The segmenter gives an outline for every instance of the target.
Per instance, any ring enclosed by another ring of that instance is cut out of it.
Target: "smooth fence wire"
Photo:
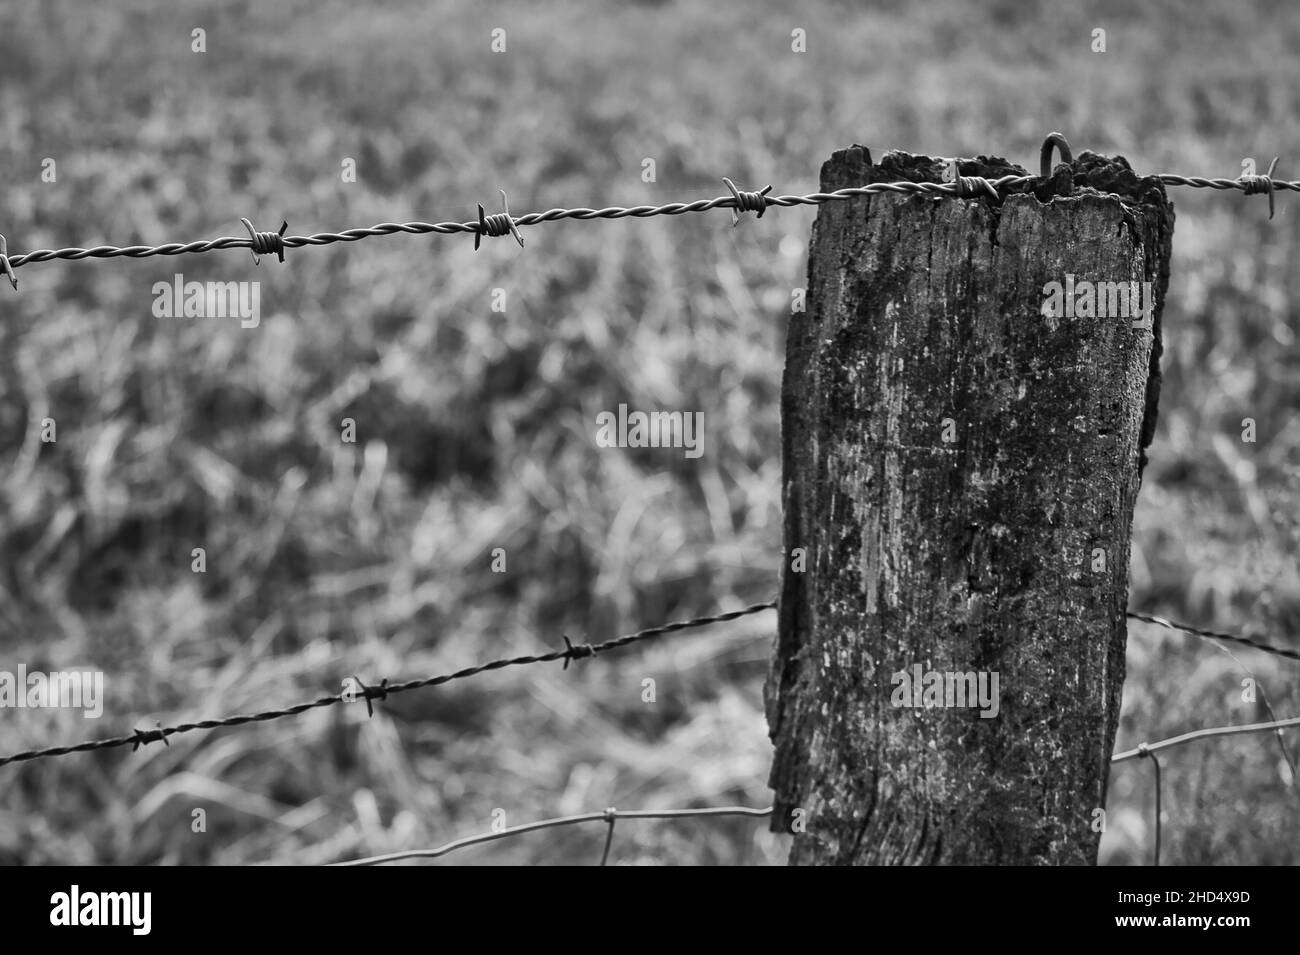
[[[1198,730],[1154,743],[1141,743],[1136,748],[1113,755],[1111,765],[1131,759],[1140,758],[1150,759],[1153,767],[1155,794],[1154,865],[1159,867],[1162,827],[1162,784],[1161,767],[1155,752],[1206,738],[1274,731],[1280,733],[1282,729],[1300,726],[1300,717],[1261,723],[1219,727]]]
[[[540,830],[596,822],[605,822],[608,828],[600,865],[607,864],[614,831],[614,824],[617,819],[669,819],[736,816],[763,818],[771,816],[774,808],[758,809],[743,807],[720,807],[696,809],[622,811],[612,808],[602,811],[549,819],[456,840],[434,849],[408,850],[331,864],[335,866],[367,866],[417,858],[437,858],[461,849]]]
[[[1300,716],[1285,719],[1260,723],[1218,727],[1197,730],[1157,742],[1141,744],[1137,747],[1114,755],[1111,760],[1112,764],[1134,759],[1146,757],[1156,752],[1198,740],[1215,737],[1257,733],[1300,726]]]
[[[406,850],[330,864],[334,866],[368,866],[419,858],[439,858],[462,849],[541,830],[603,821],[608,827],[600,864],[608,863],[616,819],[667,819],[734,816],[764,818],[772,816],[773,808],[720,807],[688,810],[652,810],[622,811],[612,808],[606,810],[544,820],[454,840],[437,848]],[[1264,723],[1203,729],[1154,743],[1143,743],[1136,748],[1112,756],[1111,765],[1135,758],[1150,758],[1154,764],[1156,789],[1155,810],[1155,865],[1159,866],[1161,837],[1161,787],[1160,766],[1154,752],[1206,738],[1273,731],[1300,726],[1300,717]]]

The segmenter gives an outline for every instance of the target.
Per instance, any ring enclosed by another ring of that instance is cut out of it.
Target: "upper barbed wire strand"
[[[153,246],[139,245],[123,247],[108,245],[37,250],[6,256],[10,266],[15,269],[31,263],[51,261],[117,257],[138,258],[202,253],[230,249],[255,249],[254,239],[229,236],[184,243],[173,242]],[[516,226],[527,226],[565,219],[584,220],[672,216],[724,208],[750,212],[749,206],[731,194],[684,203],[599,208],[556,208],[511,218]],[[306,236],[282,236],[283,248],[318,246],[395,234],[482,234],[480,222],[476,221],[384,223],[337,232],[324,232]],[[887,193],[958,197],[961,193],[961,183],[899,182],[866,185],[804,195],[763,196],[767,206],[791,207],[799,205],[813,205]],[[1162,173],[1153,177],[1168,185],[1248,192],[1258,188],[1257,180],[1190,177]],[[995,190],[1039,181],[1039,177],[1010,175],[988,181]],[[1271,180],[1274,189],[1300,192],[1300,181]]]

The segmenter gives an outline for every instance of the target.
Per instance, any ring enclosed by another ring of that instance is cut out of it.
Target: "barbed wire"
[[[1246,664],[1242,662],[1230,647],[1216,641],[1215,648],[1234,661],[1241,670],[1253,683],[1254,689],[1258,691],[1258,698],[1264,709],[1268,720],[1276,722],[1279,718],[1272,706],[1264,684]],[[1285,735],[1280,728],[1275,730],[1275,736],[1281,753],[1290,773],[1291,788],[1300,796],[1300,774],[1288,748]]]
[[[436,858],[467,847],[545,829],[595,822],[607,822],[608,830],[600,866],[607,863],[616,819],[672,819],[696,817],[741,816],[760,818],[771,816],[774,808],[758,809],[743,807],[727,807],[692,809],[620,811],[612,807],[603,811],[549,819],[456,840],[434,849],[409,850],[330,864],[334,866],[368,866],[415,858]]]
[[[598,644],[574,644],[564,635],[565,649],[539,655],[528,655],[496,660],[446,674],[390,685],[385,678],[376,686],[367,686],[358,676],[351,676],[356,689],[283,708],[156,728],[152,730],[136,729],[131,735],[86,741],[72,745],[29,750],[0,758],[0,766],[15,763],[130,745],[133,751],[151,742],[161,741],[167,744],[168,736],[270,721],[297,715],[313,709],[364,699],[369,715],[373,715],[372,700],[385,700],[388,696],[440,685],[506,667],[564,660],[566,670],[569,662],[677,631],[730,621],[748,615],[778,607],[776,598],[738,610],[656,626]],[[1300,659],[1296,651],[1272,646],[1246,637],[1198,628],[1170,621],[1162,617],[1129,611],[1127,617],[1161,625],[1175,631],[1208,638],[1236,642],[1264,652],[1293,659]]]
[[[565,649],[542,654],[503,658],[442,675],[390,685],[385,678],[378,686],[368,686],[355,676],[351,677],[367,707],[368,715],[373,716],[372,700],[384,700],[395,694],[439,685],[501,668],[563,660],[567,670],[569,662],[674,632],[725,622],[779,607],[777,599],[733,611],[660,625],[597,644],[575,644],[564,634]],[[621,812],[611,807],[602,812],[550,819],[458,840],[434,849],[409,850],[334,864],[348,866],[373,865],[413,858],[435,858],[466,847],[538,830],[602,820],[609,826],[600,865],[608,863],[616,818],[669,818],[736,815],[767,817],[774,810],[731,807],[690,810],[644,810]],[[182,733],[243,725],[289,717],[312,709],[356,701],[356,690],[346,690],[340,694],[280,709],[146,730],[137,729],[132,735],[80,743],[75,745],[32,750],[0,758],[0,765],[129,745],[133,748]],[[1137,758],[1151,758],[1155,772],[1156,806],[1154,865],[1159,866],[1161,838],[1161,774],[1156,752],[1205,738],[1266,732],[1300,726],[1300,716],[1261,723],[1207,728],[1152,743],[1146,743],[1112,756],[1111,765]],[[1261,651],[1296,659],[1296,653],[1241,636],[1179,624],[1151,614],[1129,611],[1125,616],[1191,635],[1239,643]]]
[[[1141,612],[1129,611],[1125,614],[1128,618],[1161,626],[1173,630],[1209,639],[1231,642],[1263,652],[1297,661],[1300,661],[1300,653],[1292,649],[1274,646],[1246,636],[1194,627],[1189,625],[1173,622],[1163,617]]]
[[[1008,175],[995,179],[957,176],[953,182],[940,183],[903,181],[872,184],[804,195],[766,195],[771,186],[756,192],[738,191],[730,180],[724,179],[732,194],[709,199],[627,207],[585,208],[555,208],[514,218],[510,213],[502,190],[504,212],[487,215],[479,204],[477,221],[381,223],[369,227],[305,235],[285,235],[286,221],[278,232],[257,232],[247,218],[241,219],[250,237],[225,237],[181,243],[174,242],[152,245],[76,247],[35,250],[8,256],[4,237],[0,235],[0,268],[16,291],[18,287],[14,270],[33,263],[61,260],[71,261],[120,257],[137,258],[204,253],[229,249],[248,249],[257,264],[260,254],[276,254],[282,262],[284,250],[354,241],[380,236],[471,233],[475,238],[476,251],[482,238],[511,235],[523,246],[518,228],[566,219],[585,220],[673,216],[722,208],[733,210],[733,225],[741,212],[756,212],[760,218],[766,208],[812,205],[886,193],[971,198],[1042,181],[1042,177]],[[1249,195],[1263,193],[1269,195],[1271,219],[1274,190],[1300,191],[1300,181],[1275,180],[1270,176],[1245,176],[1235,179],[1191,177],[1174,174],[1160,174],[1154,177],[1164,184],[1216,190],[1237,190]]]
[[[390,685],[386,678],[377,686],[367,686],[356,676],[351,677],[357,688],[281,709],[144,730],[137,729],[132,735],[84,742],[74,745],[32,750],[0,758],[0,766],[37,759],[59,757],[76,753],[131,745],[133,749],[161,739],[166,745],[169,736],[200,730],[209,730],[274,720],[297,715],[312,709],[331,706],[364,698],[369,716],[373,714],[372,700],[384,700],[390,696],[413,690],[436,686],[506,667],[565,660],[565,670],[571,661],[587,657],[674,632],[728,621],[777,607],[776,600],[733,611],[656,626],[598,644],[572,644],[568,636],[564,635],[565,649],[543,654],[499,659],[446,674]]]
[[[1008,175],[995,179],[955,175],[950,183],[897,181],[801,195],[769,196],[772,186],[753,192],[738,190],[729,178],[722,179],[731,195],[680,203],[600,208],[554,208],[517,217],[510,214],[506,193],[501,190],[502,212],[488,215],[479,203],[477,221],[382,223],[369,227],[302,236],[286,235],[287,219],[276,232],[258,232],[247,217],[240,220],[250,236],[153,245],[76,247],[34,250],[9,256],[5,237],[0,234],[0,269],[17,291],[15,269],[38,262],[182,255],[248,248],[256,265],[261,255],[274,254],[283,263],[285,249],[321,246],[395,234],[473,234],[475,251],[483,238],[510,235],[524,247],[519,227],[569,219],[581,221],[678,215],[730,208],[734,227],[743,212],[754,212],[760,219],[768,207],[811,205],[888,193],[942,197],[1001,199],[1000,192],[1048,179],[1052,147],[1059,148],[1063,163],[1071,162],[1068,144],[1055,132],[1042,144],[1040,177]],[[715,624],[778,607],[776,599],[736,611],[662,625],[597,644],[574,645],[565,634],[565,650],[502,659],[437,676],[390,685],[386,678],[377,686],[367,686],[356,676],[351,677],[373,717],[373,700],[386,700],[390,695],[440,685],[506,667],[564,660],[565,670],[572,661],[673,632]],[[733,807],[690,810],[647,810],[620,812],[612,807],[600,812],[550,819],[458,840],[435,849],[409,850],[335,864],[345,866],[373,865],[413,858],[436,858],[463,848],[544,829],[602,821],[609,826],[600,865],[608,862],[616,820],[721,816],[768,817],[774,810]],[[135,731],[131,735],[27,751],[0,758],[1,765],[131,745],[133,750],[160,739],[167,746],[169,736],[287,718],[313,709],[356,701],[357,691],[349,691],[276,710]],[[1206,738],[1271,731],[1300,726],[1300,717],[1262,723],[1202,729],[1112,755],[1111,765],[1135,758],[1152,759],[1156,789],[1155,864],[1159,865],[1161,841],[1161,773],[1155,752]],[[1234,179],[1158,174],[1153,178],[1166,185],[1267,195],[1272,220],[1276,190],[1300,192],[1300,181],[1273,180],[1276,157],[1265,176],[1246,174]],[[1237,644],[1300,662],[1300,652],[1270,645],[1248,637],[1181,624],[1149,613],[1128,611],[1126,617],[1187,634]]]

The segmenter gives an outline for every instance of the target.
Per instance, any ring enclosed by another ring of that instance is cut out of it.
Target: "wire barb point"
[[[475,252],[479,249],[481,238],[485,235],[492,237],[497,237],[509,234],[514,236],[521,248],[524,247],[524,241],[518,229],[514,219],[510,214],[505,190],[499,190],[502,200],[503,212],[485,216],[485,210],[481,203],[477,204],[478,220],[478,228],[475,234]]]
[[[17,281],[7,254],[7,244],[3,235],[0,235],[0,269],[9,280],[14,290],[17,291],[18,287]]]
[[[567,670],[570,662],[587,657],[594,656],[596,652],[596,648],[589,644],[582,644],[576,645],[572,644],[568,636],[564,634],[563,638],[566,647],[564,655],[564,665],[563,669]]]
[[[170,745],[165,732],[160,728],[148,731],[136,728],[133,733],[132,737],[133,741],[132,748],[133,752],[138,750],[140,746],[145,745],[154,741],[161,740],[166,746]]]
[[[1250,175],[1244,174],[1239,177],[1245,195],[1267,193],[1269,206],[1269,220],[1274,219],[1274,184],[1273,175],[1279,159],[1275,156],[1272,161],[1265,175]]]
[[[388,682],[387,678],[382,679],[378,687],[369,687],[357,676],[353,674],[352,678],[361,690],[367,707],[368,717],[373,717],[373,707],[371,702],[372,698],[382,701],[386,700],[388,696]]]
[[[279,262],[284,263],[284,249],[283,236],[287,228],[287,220],[283,221],[278,232],[259,232],[255,231],[249,219],[241,217],[240,221],[249,233],[251,242],[251,247],[250,251],[255,265],[260,265],[260,254],[277,254]]]
[[[747,191],[740,191],[729,178],[723,176],[722,180],[731,193],[735,203],[732,209],[732,215],[733,229],[740,223],[740,212],[756,212],[756,218],[761,218],[767,207],[768,203],[766,196],[773,188],[770,184],[760,191],[751,192]]]

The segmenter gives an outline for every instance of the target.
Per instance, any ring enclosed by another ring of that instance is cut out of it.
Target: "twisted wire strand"
[[[1272,179],[1266,176],[1260,176],[1235,179],[1192,177],[1173,174],[1160,174],[1155,177],[1165,184],[1198,188],[1207,188],[1215,190],[1238,190],[1248,194],[1254,194],[1265,190],[1267,182],[1271,182],[1273,190],[1295,191],[1300,192],[1300,181],[1289,181]]]
[[[565,637],[566,649],[538,655],[528,655],[496,660],[445,674],[394,684],[383,683],[376,687],[368,687],[357,681],[361,691],[357,696],[365,699],[369,709],[371,699],[385,699],[391,695],[444,684],[501,668],[563,660],[567,663],[571,660],[594,655],[674,632],[728,621],[777,607],[773,600],[729,612],[656,626],[598,644],[572,645]],[[131,745],[135,749],[142,745],[183,733],[269,721],[300,714],[309,710],[344,703],[346,692],[280,709],[187,723],[150,730],[137,730],[130,735],[84,742],[73,745],[32,750],[0,758],[0,765]]]
[[[564,635],[565,649],[542,654],[499,659],[445,674],[393,684],[384,679],[378,686],[369,686],[354,678],[369,713],[373,714],[372,700],[385,700],[391,695],[439,685],[507,667],[564,660],[566,670],[570,662],[678,631],[729,621],[777,607],[779,602],[775,599],[734,611],[656,626],[596,644],[574,644]],[[72,745],[30,750],[0,758],[0,765],[131,745],[133,750],[154,741],[167,742],[170,736],[201,730],[209,730],[274,720],[298,715],[309,710],[346,702],[346,692],[278,709],[186,723],[151,730],[135,729],[131,735],[87,741]],[[1197,628],[1145,613],[1128,612],[1127,617],[1160,625],[1179,632],[1242,644],[1267,653],[1300,660],[1296,651],[1272,646],[1243,636]],[[1258,724],[1266,729],[1273,724]],[[1282,720],[1279,726],[1292,724]]]
[[[1162,617],[1146,613],[1129,611],[1126,616],[1130,618],[1164,627],[1168,629],[1206,638],[1240,644],[1267,653],[1297,661],[1300,661],[1300,653],[1293,649],[1277,647],[1245,636],[1195,627],[1185,624],[1174,622]]]
[[[634,811],[608,810],[543,820],[494,832],[459,839],[434,849],[402,851],[331,864],[335,866],[367,866],[414,858],[436,858],[466,847],[498,840],[538,830],[600,821],[609,823],[614,819],[671,819],[693,817],[743,816],[759,818],[771,816],[774,808],[758,809],[743,807],[721,807],[689,810],[640,810]],[[607,860],[609,845],[607,838],[602,865]]]
[[[727,207],[735,212],[760,211],[758,198],[767,206],[787,207],[812,205],[886,193],[946,197],[970,197],[973,184],[983,191],[986,184],[994,191],[1039,181],[1038,177],[1009,175],[991,181],[971,177],[951,183],[907,182],[878,183],[804,195],[771,196],[758,193],[741,193],[691,201],[628,207],[612,206],[601,208],[556,208],[515,217],[500,212],[486,217],[488,236],[509,235],[508,221],[522,227],[566,219],[585,220],[673,216]],[[354,242],[366,238],[399,234],[423,235],[469,233],[481,238],[486,232],[480,220],[468,221],[381,223],[368,227],[303,236],[257,233],[257,238],[226,237],[182,243],[175,242],[156,245],[73,247],[52,250],[44,249],[0,257],[13,269],[39,262],[119,257],[136,258],[193,254],[230,249],[246,249],[257,252]],[[1266,177],[1235,179],[1192,177],[1162,173],[1153,177],[1168,185],[1240,191],[1249,195],[1259,191],[1265,179],[1276,189],[1300,192],[1300,181],[1271,180]],[[274,246],[268,247],[268,236],[275,236]]]

